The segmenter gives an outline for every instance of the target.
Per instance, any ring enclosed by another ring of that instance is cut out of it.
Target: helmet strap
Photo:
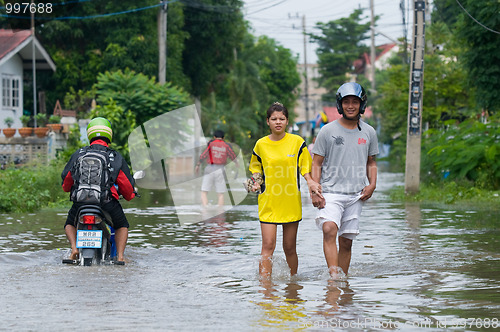
[[[357,127],[360,132],[361,130],[360,123],[361,113],[358,113],[357,117],[356,115],[356,119],[349,118],[345,115],[344,111],[342,114],[343,118],[347,120],[352,121],[356,120],[357,124]]]

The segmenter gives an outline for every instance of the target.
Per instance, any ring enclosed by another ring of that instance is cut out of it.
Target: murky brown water
[[[377,192],[364,208],[360,235],[354,243],[351,270],[347,280],[335,281],[329,279],[322,252],[322,235],[313,222],[314,210],[305,200],[304,221],[300,224],[298,240],[299,272],[293,279],[288,275],[283,253],[278,244],[272,282],[260,283],[257,273],[260,244],[260,235],[255,197],[250,197],[241,205],[222,216],[203,223],[179,226],[173,208],[165,205],[169,198],[143,192],[143,197],[135,202],[124,203],[132,227],[126,254],[131,261],[125,266],[67,266],[60,263],[68,253],[63,227],[66,211],[46,211],[36,214],[0,215],[0,330],[16,331],[111,330],[232,331],[305,330],[444,330],[477,330],[499,326],[500,310],[500,208],[443,207],[390,203],[383,191],[402,180],[402,175],[381,173]]]

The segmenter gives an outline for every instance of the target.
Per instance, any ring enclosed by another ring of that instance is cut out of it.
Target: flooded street
[[[453,207],[395,203],[388,200],[387,191],[391,186],[402,184],[403,174],[379,173],[377,192],[365,205],[361,221],[361,233],[354,242],[351,268],[347,280],[330,280],[322,250],[322,234],[314,223],[315,210],[304,195],[304,218],[299,227],[298,239],[299,271],[297,277],[290,277],[281,246],[281,228],[279,229],[272,282],[260,282],[257,271],[260,251],[260,231],[255,197],[249,196],[241,205],[205,222],[180,226],[173,207],[165,204],[169,198],[153,197],[145,190],[141,199],[123,203],[131,225],[128,246],[125,253],[130,262],[124,266],[68,266],[61,263],[69,251],[63,228],[66,210],[46,211],[35,214],[0,214],[0,330],[12,331],[115,330],[209,331],[336,330],[476,330],[498,328],[500,315],[500,207]]]

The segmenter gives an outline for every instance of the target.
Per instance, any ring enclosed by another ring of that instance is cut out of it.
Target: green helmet
[[[104,137],[108,138],[110,142],[112,141],[112,137],[113,135],[110,121],[102,117],[99,117],[92,119],[89,123],[87,127],[87,136],[90,142],[93,138],[98,137]]]

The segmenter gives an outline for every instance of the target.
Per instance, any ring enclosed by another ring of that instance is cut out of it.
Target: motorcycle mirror
[[[133,174],[133,178],[136,180],[144,178],[146,175],[146,173],[142,170],[140,170],[138,171]]]

